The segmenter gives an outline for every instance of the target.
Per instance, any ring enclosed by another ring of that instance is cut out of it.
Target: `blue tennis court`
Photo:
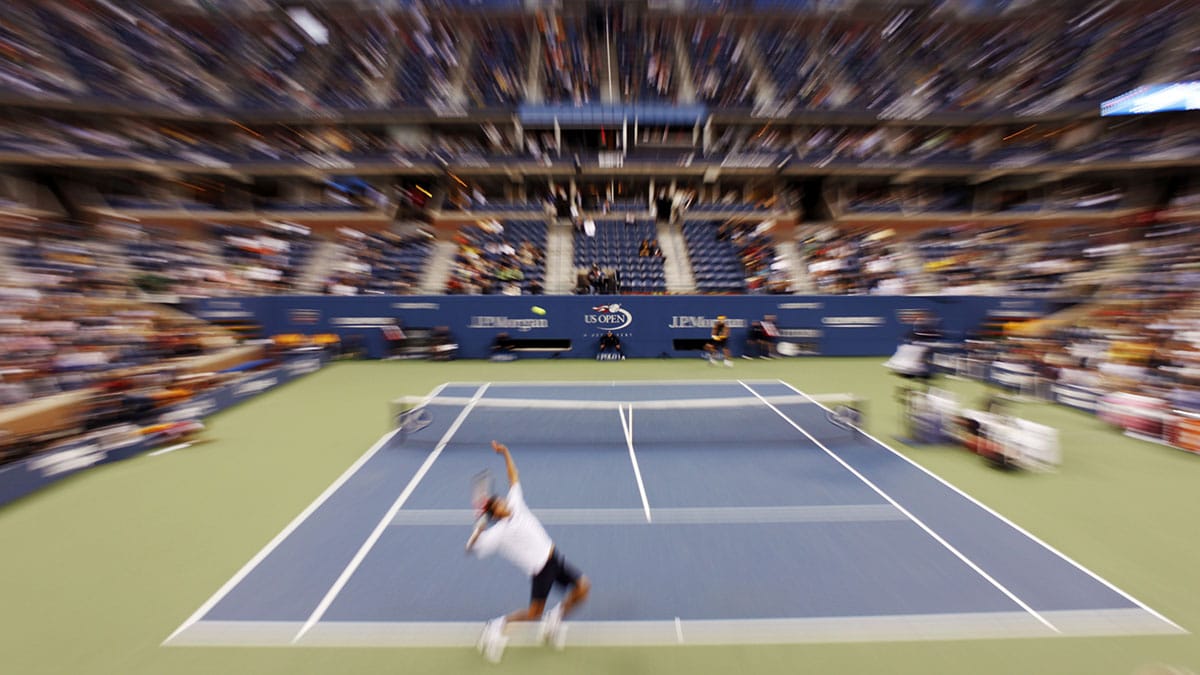
[[[172,634],[167,645],[473,646],[483,621],[528,603],[529,580],[499,558],[479,560],[463,553],[474,516],[468,505],[470,478],[487,466],[503,479],[502,461],[488,446],[493,437],[510,445],[527,499],[564,555],[592,579],[592,597],[571,620],[568,645],[727,644],[1184,633],[1182,628],[863,432],[836,425],[822,402],[780,381],[676,383],[458,383],[443,385],[427,399],[431,424],[402,438],[393,434],[380,440]],[[511,645],[534,644],[532,629],[513,632]]]

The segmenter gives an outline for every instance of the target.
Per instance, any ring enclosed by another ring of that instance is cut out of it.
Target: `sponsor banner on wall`
[[[912,327],[914,318],[929,317],[952,342],[980,328],[991,311],[1042,313],[1048,304],[1040,299],[963,296],[602,296],[596,295],[532,296],[278,296],[201,301],[192,311],[205,318],[212,312],[251,312],[265,335],[337,333],[345,344],[361,345],[370,358],[387,357],[389,346],[380,329],[397,322],[407,330],[447,326],[459,348],[459,358],[488,358],[495,335],[505,331],[515,339],[555,341],[565,345],[561,351],[522,354],[520,358],[569,357],[593,359],[598,336],[610,330],[620,336],[624,352],[631,357],[695,356],[675,346],[708,337],[717,316],[726,315],[733,352],[742,353],[752,323],[772,314],[780,331],[817,331],[782,336],[805,343],[805,352],[830,356],[889,356]]]

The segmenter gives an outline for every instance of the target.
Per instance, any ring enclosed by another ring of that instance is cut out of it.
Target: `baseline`
[[[1082,637],[1106,637],[1175,634],[1169,628],[1136,608],[1079,612],[1053,611],[1045,613],[1060,629],[1052,634],[1023,611],[840,617],[710,620],[570,621],[569,646],[635,647],[640,646],[794,644],[877,642],[908,642],[992,639]],[[200,621],[173,641],[175,646],[312,647],[432,647],[467,648],[477,643],[481,622],[321,622],[312,627],[299,642],[292,642],[299,622]],[[535,625],[512,625],[509,646],[524,648],[539,647]]]
[[[873,482],[818,440],[810,433],[777,408],[749,385],[743,384],[748,391],[761,400],[804,436],[906,516],[915,524],[962,562],[969,567],[1012,601],[1048,628],[1056,633],[1060,632],[1058,628],[1027,603],[989,574],[930,527],[905,508]]]

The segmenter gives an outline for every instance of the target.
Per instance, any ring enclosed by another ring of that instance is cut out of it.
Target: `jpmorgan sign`
[[[673,329],[690,328],[711,328],[716,322],[716,317],[681,315],[673,315],[669,324],[669,328]],[[747,328],[747,323],[745,319],[727,318],[725,323],[729,328],[734,329]]]
[[[630,326],[633,321],[633,315],[619,304],[615,303],[606,305],[594,306],[592,312],[584,315],[584,321],[587,325],[600,327],[610,331],[622,330]]]
[[[520,332],[527,332],[533,329],[544,329],[549,327],[549,321],[545,319],[534,319],[514,318],[506,316],[484,316],[476,315],[470,317],[468,327],[474,329],[503,329],[516,330]]]

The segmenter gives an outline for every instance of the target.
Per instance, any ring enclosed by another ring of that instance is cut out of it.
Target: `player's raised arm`
[[[474,529],[467,542],[465,548],[467,552],[471,552],[477,540],[484,530],[487,522],[487,516],[485,515],[479,518],[476,522]]]
[[[493,439],[492,446],[495,452],[503,455],[505,459],[508,478],[510,485],[515,485],[518,481],[518,473],[515,464],[507,447]]]

